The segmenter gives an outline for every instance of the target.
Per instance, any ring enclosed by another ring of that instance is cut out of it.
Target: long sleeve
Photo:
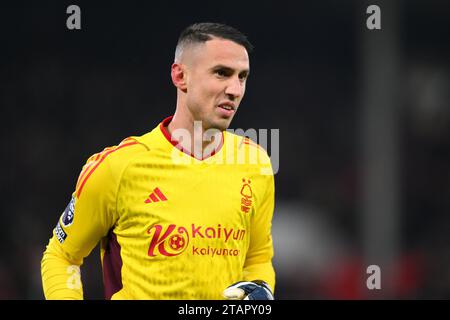
[[[95,247],[114,225],[118,218],[116,210],[116,195],[122,172],[125,165],[111,154],[120,149],[124,150],[125,156],[133,152],[133,147],[124,149],[121,147],[135,145],[135,142],[125,142],[114,148],[106,148],[103,152],[96,154],[89,158],[79,176],[76,187],[69,204],[60,217],[53,231],[53,235],[43,255],[41,263],[41,272],[44,294],[46,299],[83,299],[83,293],[80,270],[83,260]]]
[[[81,279],[80,268],[82,261],[73,261],[63,252],[58,244],[56,238],[51,238],[41,261],[41,271],[44,294],[46,299],[71,300],[79,300],[83,299],[83,291]]]
[[[274,208],[274,179],[273,175],[266,175],[265,192],[263,197],[260,202],[252,219],[250,232],[251,236],[249,248],[244,267],[244,280],[248,281],[257,280],[263,280],[269,284],[273,291],[275,288],[275,272],[272,263],[272,258],[274,253],[273,248],[273,244],[271,232],[272,220]]]

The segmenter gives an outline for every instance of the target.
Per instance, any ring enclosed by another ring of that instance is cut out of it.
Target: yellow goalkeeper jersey
[[[222,291],[228,286],[240,280],[265,280],[274,290],[275,274],[272,264],[273,250],[271,224],[274,207],[274,181],[269,157],[261,147],[247,138],[223,131],[221,146],[208,157],[200,160],[183,151],[171,137],[166,129],[172,118],[168,117],[150,132],[140,137],[131,137],[90,157],[80,173],[72,199],[58,221],[43,256],[41,269],[44,293],[47,299],[83,299],[83,292],[79,266],[100,241],[105,299],[222,299]]]

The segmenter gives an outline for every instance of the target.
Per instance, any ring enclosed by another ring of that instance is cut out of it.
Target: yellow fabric
[[[262,148],[247,139],[227,132],[223,133],[223,146],[216,154],[203,160],[198,160],[174,147],[159,126],[145,135],[126,139],[119,146],[105,149],[102,153],[91,156],[83,168],[73,195],[73,219],[68,219],[69,206],[60,218],[42,259],[42,278],[45,297],[49,299],[83,299],[82,286],[76,268],[98,243],[102,241],[101,255],[105,286],[112,294],[112,299],[222,299],[222,291],[228,286],[240,280],[265,280],[274,290],[275,284],[275,273],[272,265],[273,247],[271,235],[271,223],[274,206],[274,181],[268,156]],[[116,264],[114,280],[107,266],[112,261],[121,261],[118,269]],[[119,287],[111,288],[111,282],[120,283]]]

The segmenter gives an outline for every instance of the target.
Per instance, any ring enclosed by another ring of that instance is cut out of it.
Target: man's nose
[[[225,93],[228,95],[233,97],[234,98],[238,98],[242,96],[243,92],[243,84],[238,77],[234,78],[234,76],[229,82],[226,89]]]

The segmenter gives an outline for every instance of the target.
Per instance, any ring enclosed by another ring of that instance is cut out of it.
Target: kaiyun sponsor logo
[[[219,223],[216,227],[191,224],[189,228],[182,226],[178,226],[174,224],[164,225],[158,224],[151,227],[147,232],[151,237],[150,243],[148,251],[148,256],[153,257],[160,255],[171,257],[179,255],[185,251],[191,240],[196,238],[207,239],[221,239],[226,244],[232,239],[238,241],[244,240],[247,230],[223,227]],[[205,247],[192,246],[192,254],[197,255],[211,255],[212,257],[220,255],[237,256],[241,250],[233,248],[217,248],[209,246]]]

